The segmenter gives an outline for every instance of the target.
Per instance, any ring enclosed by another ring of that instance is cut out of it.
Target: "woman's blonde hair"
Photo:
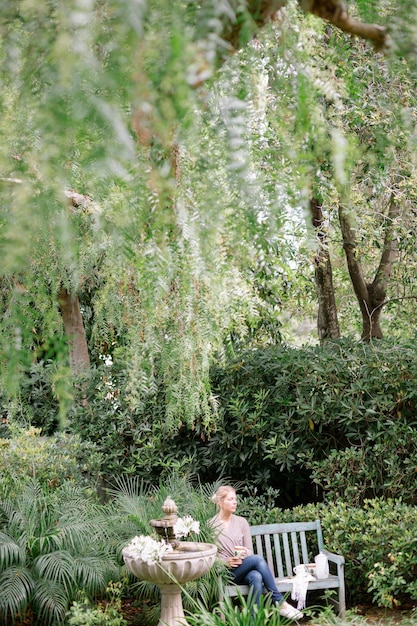
[[[232,492],[236,493],[235,489],[231,486],[230,485],[226,485],[224,486],[220,486],[212,497],[212,501],[219,507],[221,502],[225,499],[230,492]]]

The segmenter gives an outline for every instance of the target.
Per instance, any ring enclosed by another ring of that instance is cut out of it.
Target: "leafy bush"
[[[0,439],[0,445],[2,452],[0,464],[2,479],[0,486],[0,498],[13,497],[20,491],[29,479],[35,479],[41,484],[50,489],[54,489],[69,480],[81,486],[93,488],[97,482],[102,460],[94,445],[87,441],[82,441],[78,435],[68,435],[60,432],[51,437],[41,437],[39,429],[32,428],[25,430],[15,428],[11,430],[12,437],[7,439]]]
[[[154,387],[134,410],[129,405],[126,375],[121,366],[92,370],[88,388],[81,387],[89,401],[74,404],[68,426],[70,430],[95,444],[105,460],[102,473],[108,481],[121,474],[136,475],[155,482],[177,470],[198,474],[203,482],[214,482],[222,475],[261,491],[270,488],[279,491],[281,505],[286,506],[341,497],[357,504],[374,497],[402,497],[404,501],[415,503],[417,489],[417,421],[417,390],[414,382],[417,376],[417,347],[415,343],[395,344],[387,339],[366,346],[347,340],[337,340],[322,346],[296,348],[277,346],[240,352],[233,358],[211,368],[211,385],[218,402],[218,419],[209,421],[205,414],[191,426],[184,423],[180,414],[167,423],[165,390],[162,379],[155,374]]]
[[[87,499],[83,491],[71,483],[66,483],[49,492],[43,490],[39,482],[31,480],[16,497],[0,500],[0,623],[6,624],[17,616],[23,618],[29,608],[38,621],[46,626],[50,624],[62,624],[70,604],[77,596],[80,589],[90,596],[105,590],[110,580],[117,580],[120,572],[114,554],[115,540],[104,508]]]
[[[202,441],[195,438],[196,467],[204,480],[213,480],[222,471],[237,481],[251,482],[261,490],[265,486],[279,489],[281,502],[286,506],[317,500],[329,494],[330,499],[339,496],[360,504],[365,498],[401,496],[405,501],[415,502],[417,490],[417,473],[413,470],[417,465],[417,392],[414,381],[417,375],[417,351],[415,343],[395,344],[387,339],[367,346],[344,340],[338,340],[325,345],[299,349],[281,346],[241,353],[224,365],[212,369],[212,388],[219,400],[220,423],[217,430]]]
[[[151,449],[155,465],[159,464],[154,446],[156,442],[151,433],[152,409],[147,414],[143,411],[133,412],[126,399],[127,395],[124,391],[126,384],[125,372],[116,372],[104,366],[90,369],[88,376],[81,380],[78,388],[79,396],[74,403],[69,413],[66,431],[82,436],[82,438],[95,444],[105,460],[105,464],[102,469],[105,477],[110,481],[113,477],[125,474],[137,474],[151,478],[155,473],[151,475],[145,471],[141,472],[136,456],[142,453],[145,458],[148,449]]]
[[[121,614],[121,584],[110,583],[105,594],[110,596],[110,600],[104,605],[100,603],[94,607],[84,593],[81,593],[81,600],[74,601],[67,615],[68,621],[68,626],[127,626],[127,622]]]
[[[248,519],[250,524],[299,521],[309,521],[320,518],[322,525],[325,545],[330,551],[344,555],[346,560],[345,571],[349,605],[355,605],[365,601],[374,603],[381,607],[395,607],[407,601],[417,600],[417,553],[416,549],[417,527],[416,507],[398,500],[368,499],[359,507],[352,506],[344,502],[312,504],[287,509],[273,508],[266,510],[263,504],[257,508],[255,497],[250,499],[252,512]],[[250,509],[244,499],[242,507],[249,513]]]
[[[71,399],[68,378],[64,375],[68,372],[60,371],[56,361],[49,359],[41,359],[28,365],[27,369],[21,373],[19,392],[18,398],[10,395],[6,390],[0,389],[0,413],[2,420],[6,423],[10,421],[17,423],[23,428],[35,427],[40,429],[43,435],[52,435],[60,425],[61,418],[60,411]],[[56,339],[56,344],[60,343]]]

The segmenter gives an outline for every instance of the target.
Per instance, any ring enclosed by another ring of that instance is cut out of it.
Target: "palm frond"
[[[105,589],[110,580],[114,581],[120,579],[120,569],[114,561],[113,563],[107,558],[101,558],[95,555],[77,556],[75,563],[75,572],[77,583],[77,588],[84,589],[90,594],[94,594]]]
[[[71,593],[75,586],[75,565],[74,558],[68,551],[57,551],[45,554],[36,558],[33,563],[33,570],[37,577],[59,584],[64,589],[67,594]]]
[[[0,523],[5,524],[9,526],[20,527],[24,526],[24,516],[20,512],[13,501],[9,499],[0,501]]]
[[[84,502],[79,502],[76,497],[75,501],[68,501],[55,513],[56,533],[55,540],[57,548],[64,548],[75,555],[81,553],[90,551],[90,547],[93,543],[102,553],[104,546],[112,541],[114,532],[109,521],[106,509],[94,502],[88,501],[84,496]]]
[[[59,521],[59,534],[57,538],[60,547],[64,547],[74,555],[79,552],[89,551],[89,546],[93,543],[102,543],[109,539],[111,532],[106,521],[98,516],[96,518],[76,517],[71,517],[66,519],[62,517]]]
[[[32,605],[38,618],[38,622],[44,626],[49,626],[53,624],[62,624],[69,606],[70,598],[61,585],[54,581],[43,579],[37,581],[32,594]]]
[[[142,478],[138,476],[121,475],[113,479],[113,483],[105,490],[110,494],[114,496],[120,495],[122,492],[129,496],[148,497],[154,493],[156,488],[153,484],[146,481]]]
[[[0,531],[0,571],[6,569],[12,564],[19,565],[25,565],[25,550],[10,536]]]
[[[0,616],[5,619],[9,616],[13,616],[18,613],[23,613],[25,610],[35,583],[31,573],[27,568],[10,567],[1,573],[0,578]]]
[[[155,584],[149,581],[141,580],[136,580],[131,588],[138,600],[144,601],[149,600],[153,603],[154,602],[158,602],[160,597],[160,591],[159,587]]]
[[[145,498],[135,495],[130,495],[126,493],[121,492],[115,496],[115,505],[119,511],[123,511],[125,515],[135,520],[142,520],[145,514],[145,510],[149,510],[150,507],[148,503],[146,503]]]

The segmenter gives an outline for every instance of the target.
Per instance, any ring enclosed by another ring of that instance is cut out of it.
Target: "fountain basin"
[[[125,564],[130,571],[140,579],[149,581],[159,585],[176,584],[183,584],[199,578],[209,570],[215,562],[217,551],[217,547],[212,544],[200,542],[192,542],[182,541],[173,551],[165,554],[160,562],[149,564],[137,557],[130,554],[128,547],[125,547],[122,552]]]

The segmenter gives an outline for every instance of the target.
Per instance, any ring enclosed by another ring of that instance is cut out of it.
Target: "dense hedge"
[[[182,425],[181,414],[167,421],[163,379],[155,377],[155,387],[134,411],[128,404],[123,364],[116,360],[112,366],[92,370],[89,380],[82,383],[80,401],[74,403],[66,429],[93,443],[103,459],[102,472],[108,479],[123,473],[138,475],[157,481],[162,474],[185,469],[199,475],[202,481],[212,482],[222,475],[262,492],[269,487],[280,490],[280,501],[284,507],[322,500],[326,495],[330,498],[342,497],[353,504],[359,504],[369,497],[402,497],[405,502],[415,503],[417,489],[417,385],[417,346],[413,343],[396,344],[386,339],[368,345],[346,340],[341,340],[314,347],[292,348],[284,345],[249,350],[211,368],[211,385],[218,407],[218,420],[207,421],[206,415],[191,428]]]
[[[417,482],[417,350],[415,344],[396,345],[386,340],[369,345],[339,341],[324,346],[303,348],[275,347],[243,353],[223,367],[214,368],[212,374],[213,390],[219,400],[221,420],[217,431],[204,441],[187,433],[176,439],[176,448],[196,455],[195,469],[207,480],[211,480],[220,472],[246,483],[251,480],[259,489],[266,486],[279,488],[284,505],[319,500],[326,494],[331,498],[340,496],[355,504],[360,504],[365,498],[381,496],[392,497],[401,496],[406,502],[415,502]]]

